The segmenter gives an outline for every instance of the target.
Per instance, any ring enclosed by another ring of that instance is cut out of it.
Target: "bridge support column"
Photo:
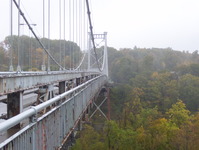
[[[82,122],[89,122],[89,116],[91,104],[90,103],[82,116],[81,121]]]
[[[110,115],[111,117],[110,112],[111,112],[110,101],[110,88],[107,87],[106,89],[107,91],[107,108],[108,106],[107,110],[108,108],[107,117],[109,121],[110,119]]]
[[[78,123],[78,130],[81,131],[82,129],[82,119],[81,117]]]
[[[21,92],[17,92],[9,94],[8,93],[7,100],[7,118],[10,118],[17,115],[23,111],[23,91],[19,91]],[[20,124],[19,124],[14,127],[16,128],[20,128]]]
[[[102,117],[103,115],[105,119],[110,120],[110,100],[109,93],[109,89],[108,87],[104,87],[101,91],[99,95],[101,97],[100,100],[103,96],[105,98],[99,103],[98,98],[96,102],[94,99],[93,103],[96,108],[92,113],[90,116],[90,119],[95,115],[98,110],[101,115],[102,113]],[[107,102],[107,114],[104,113],[101,108],[102,105],[105,104],[106,100]],[[96,103],[98,101],[99,104]]]

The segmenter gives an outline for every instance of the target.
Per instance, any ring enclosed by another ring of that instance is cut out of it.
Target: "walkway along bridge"
[[[48,150],[61,149],[65,143],[73,137],[73,133],[77,128],[81,128],[82,121],[88,118],[89,111],[95,100],[102,88],[109,94],[107,85],[108,79],[108,69],[107,46],[107,33],[99,34],[94,34],[90,15],[89,0],[80,0],[74,1],[68,0],[71,13],[70,16],[80,16],[70,20],[69,24],[73,26],[81,21],[89,24],[90,30],[87,37],[83,37],[82,30],[83,27],[87,28],[86,25],[70,27],[70,30],[73,30],[74,37],[80,31],[79,37],[73,38],[71,39],[78,39],[79,43],[75,41],[82,50],[82,42],[88,43],[88,48],[84,47],[85,51],[79,64],[75,68],[74,61],[69,63],[71,68],[66,69],[66,66],[61,61],[67,61],[61,59],[63,45],[60,49],[60,61],[57,61],[50,52],[50,47],[46,48],[34,31],[20,6],[20,0],[19,0],[17,4],[16,0],[11,0],[11,38],[12,36],[12,16],[13,10],[12,6],[14,3],[18,11],[18,36],[20,36],[20,18],[22,17],[28,27],[43,50],[43,58],[47,57],[47,62],[43,59],[43,63],[41,67],[41,71],[34,72],[32,71],[23,71],[20,60],[20,55],[18,55],[18,61],[16,72],[12,59],[12,48],[10,48],[10,61],[9,72],[0,72],[0,98],[0,102],[6,104],[7,108],[7,112],[4,119],[0,124],[0,150]],[[25,94],[30,94],[35,92],[37,95],[37,99],[34,99],[26,108],[23,104],[28,100],[23,98]],[[65,16],[61,14],[62,5],[64,5],[64,14],[65,14],[65,0],[59,0],[59,6],[60,15],[64,16],[64,34],[65,32]],[[79,19],[83,11],[87,11],[87,23],[83,19]],[[54,62],[60,69],[52,71],[52,64],[49,62]],[[48,20],[50,20],[50,0],[48,0]],[[20,42],[18,42],[18,54],[20,54]],[[78,6],[78,12],[75,12],[75,6]],[[43,10],[45,7],[45,0],[43,0]],[[100,43],[96,47],[96,43],[99,39]],[[104,45],[101,47],[97,48],[100,44]],[[42,17],[45,18],[45,12]],[[60,21],[60,29],[61,27],[61,19]],[[49,28],[50,21],[47,28]],[[105,97],[104,102],[107,98]]]

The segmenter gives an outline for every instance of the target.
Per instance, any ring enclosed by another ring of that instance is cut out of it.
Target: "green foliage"
[[[129,58],[123,57],[114,61],[116,62],[113,64],[111,73],[113,76],[113,80],[118,82],[119,83],[126,83],[134,76],[135,76],[136,73],[138,69],[136,62]],[[121,69],[118,69],[119,68]]]
[[[178,83],[176,75],[172,73],[167,72],[165,73],[161,73],[155,72],[153,73],[148,75],[148,74],[137,75],[136,77],[131,79],[132,85],[134,87],[138,87],[142,89],[144,93],[142,97],[141,98],[143,103],[149,107],[154,107],[157,105],[158,105],[160,110],[164,112],[174,103],[175,103],[177,99],[179,96]]]
[[[185,105],[182,101],[178,101],[178,102],[172,105],[172,106],[165,115],[161,115],[161,114],[156,107],[151,109],[150,108],[144,109],[143,107],[139,114],[136,113],[131,115],[138,116],[134,120],[134,124],[130,124],[127,126],[122,126],[115,121],[107,121],[104,128],[103,132],[98,133],[91,127],[86,125],[84,130],[80,134],[80,138],[76,142],[72,150],[84,150],[82,149],[90,150],[97,149],[118,150],[173,150],[177,149],[182,150],[186,149],[191,150],[197,150],[199,143],[199,114],[195,114],[191,118],[190,113],[186,108]],[[164,118],[168,116],[170,117],[168,119]]]
[[[137,117],[137,116],[142,110],[142,106],[140,100],[140,96],[143,95],[143,91],[142,90],[138,88],[134,88],[130,94],[129,101],[126,102],[125,105],[123,114],[124,122],[123,126],[126,127],[132,126],[132,125],[136,123]]]
[[[186,104],[188,109],[192,111],[197,111],[199,107],[199,100],[198,102],[199,96],[199,77],[188,74],[183,76],[179,79],[179,98]]]
[[[128,84],[122,84],[124,85],[119,85],[115,87],[111,88],[110,92],[111,106],[111,111],[115,113],[112,114],[112,118],[117,119],[119,119],[121,113],[123,109],[125,102],[127,102],[128,96],[130,92],[131,88]]]
[[[196,76],[199,76],[199,64],[192,63],[192,64],[187,65],[183,65],[177,68],[176,69],[180,75],[184,75],[189,74]]]
[[[167,119],[163,118],[159,118],[159,119],[153,121],[150,126],[149,128],[149,132],[151,136],[151,142],[150,149],[157,150],[172,150],[172,145],[170,144],[171,140],[175,134],[176,131],[177,133],[178,128],[174,125],[170,123]]]
[[[113,121],[108,121],[110,122],[107,122],[105,129],[106,136],[105,141],[106,141],[106,145],[107,149],[112,150],[122,150],[126,149],[133,150],[135,146],[135,132],[131,130],[126,130],[119,128],[118,124],[117,123]]]
[[[72,150],[100,150],[105,149],[104,146],[103,142],[101,142],[101,138],[100,134],[95,131],[94,130],[91,126],[86,125],[85,124],[84,129],[80,134],[80,138],[76,140],[76,142],[75,146],[73,146]]]
[[[186,107],[184,103],[183,103],[180,99],[177,103],[172,105],[172,109],[171,107],[167,113],[169,115],[170,121],[178,126],[180,126],[186,123],[188,123],[190,117],[189,114],[190,116],[190,111],[186,109]]]
[[[144,48],[137,48],[137,47],[133,49],[120,49],[120,51],[118,51],[113,48],[108,48],[109,64],[109,66],[111,78],[114,82],[121,83],[128,83],[129,79],[136,76],[137,74],[144,73],[152,72],[157,71],[166,71],[164,70],[172,71],[176,71],[181,72],[182,70],[181,66],[184,65],[186,66],[192,64],[196,63],[195,64],[199,62],[199,55],[195,53],[191,54],[178,51],[175,51],[170,48],[161,49],[159,48],[146,49]],[[192,67],[194,74],[198,74],[196,65]]]
[[[134,126],[136,127],[134,128],[145,127],[143,128],[148,128],[149,124],[151,124],[153,121],[161,116],[159,110],[158,112],[158,108],[156,107],[152,108],[148,108],[142,109],[142,110],[138,116],[137,114],[137,119]]]

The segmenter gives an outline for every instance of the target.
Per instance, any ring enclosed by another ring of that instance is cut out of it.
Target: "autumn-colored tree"
[[[171,138],[172,140],[175,134],[178,130],[178,128],[175,124],[171,124],[168,120],[164,118],[159,118],[161,119],[154,120],[151,125],[150,124],[149,130],[151,137],[151,145],[149,145],[147,146],[151,148],[149,149],[158,150],[172,150],[173,148],[171,144]]]
[[[137,116],[141,112],[142,108],[141,102],[140,100],[140,96],[144,95],[143,94],[143,93],[142,89],[138,88],[134,88],[130,94],[129,97],[129,101],[126,102],[124,108],[123,112],[124,118],[123,116],[124,122],[124,127],[128,127],[130,124],[130,126],[134,124],[136,122]]]
[[[169,117],[169,120],[173,123],[180,127],[181,126],[189,122],[190,116],[190,111],[186,109],[186,106],[180,99],[177,103],[172,105],[172,108],[169,109],[167,113]]]

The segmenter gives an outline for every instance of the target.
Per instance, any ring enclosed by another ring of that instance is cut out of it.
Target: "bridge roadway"
[[[13,91],[20,92],[24,90],[31,89],[36,87],[40,87],[44,85],[64,82],[64,89],[66,89],[66,80],[75,80],[76,83],[80,82],[79,78],[87,78],[87,80],[70,90],[62,92],[63,93],[49,100],[31,108],[1,123],[0,128],[0,134],[5,134],[5,132],[18,124],[24,120],[27,120],[28,125],[0,144],[0,150],[7,149],[17,149],[15,150],[28,149],[32,150],[39,149],[56,149],[61,148],[63,144],[70,136],[70,135],[84,117],[85,113],[88,111],[91,104],[94,98],[107,81],[107,75],[101,75],[96,72],[53,72],[48,74],[44,73],[29,74],[31,73],[23,74],[6,74],[8,73],[1,74],[0,80],[1,86],[1,95],[12,94]],[[47,110],[45,114],[41,114],[45,110]],[[14,86],[12,88],[11,84]]]

